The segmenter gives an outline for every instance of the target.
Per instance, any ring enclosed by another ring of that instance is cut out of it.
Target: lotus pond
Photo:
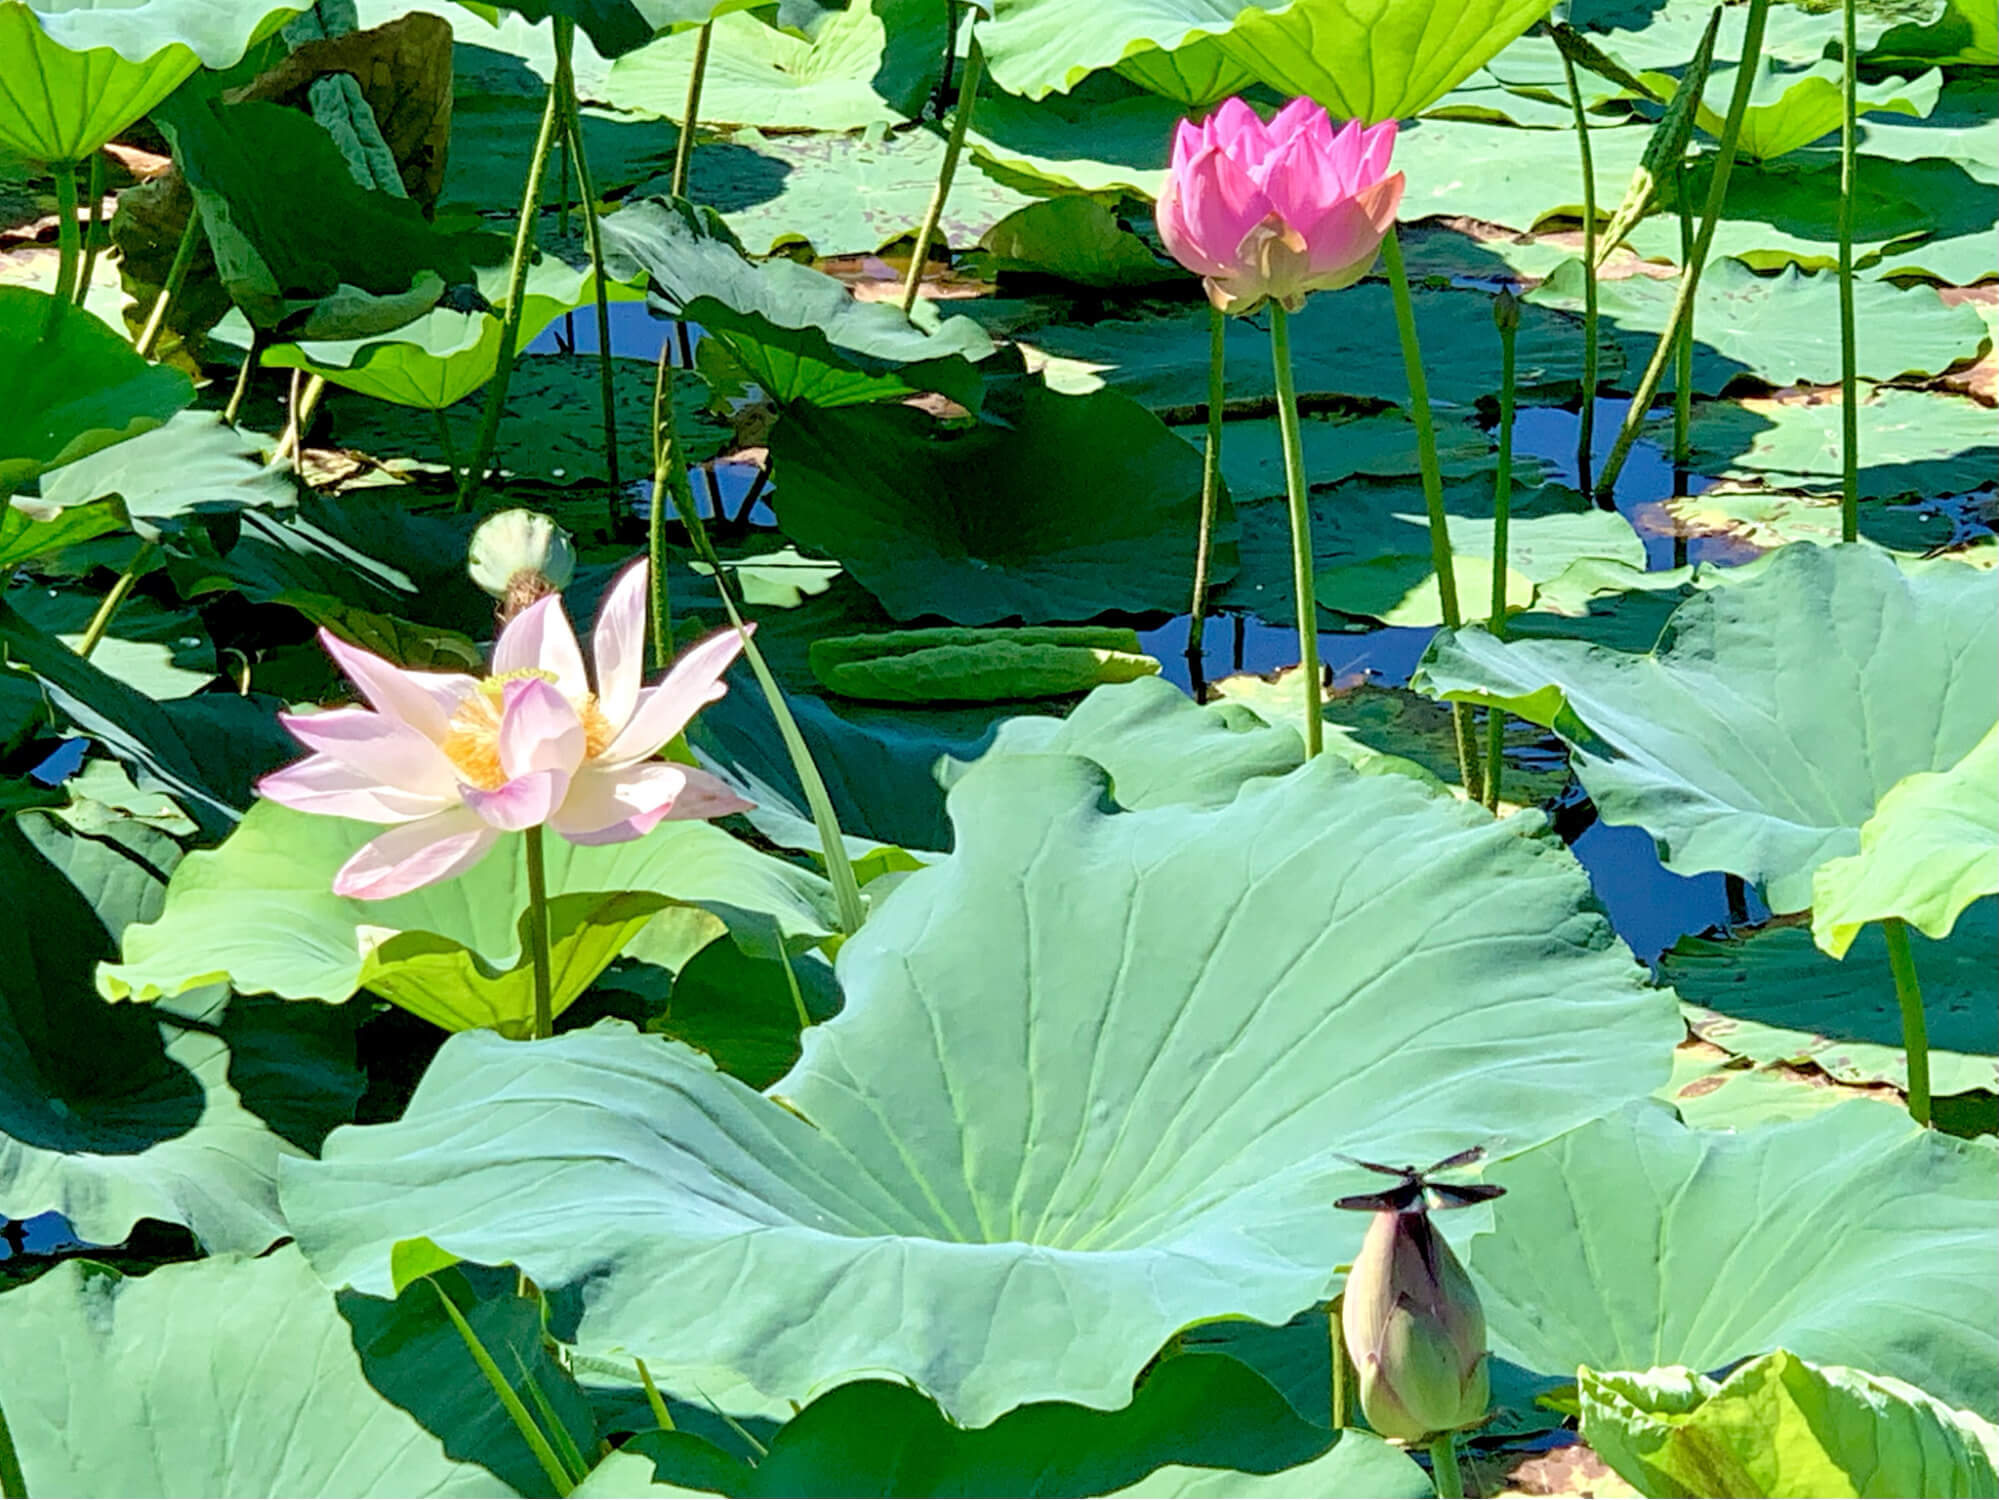
[[[0,0],[0,1495],[1999,1495],[1999,364],[1999,14],[1984,0],[317,0]]]

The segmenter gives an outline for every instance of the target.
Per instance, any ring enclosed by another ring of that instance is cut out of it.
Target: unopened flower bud
[[[491,515],[476,528],[470,540],[468,564],[471,577],[485,591],[502,602],[498,613],[503,624],[538,599],[565,587],[573,575],[576,555],[569,535],[546,516],[524,509],[511,509]]]
[[[1384,1437],[1414,1443],[1480,1423],[1490,1411],[1490,1393],[1485,1321],[1479,1299],[1461,1264],[1420,1206],[1407,1211],[1377,1211],[1347,1281],[1344,1296],[1343,1336],[1359,1382],[1362,1408],[1370,1426]]]
[[[1493,310],[1494,323],[1501,333],[1508,333],[1517,330],[1520,320],[1520,303],[1510,286],[1503,286],[1494,301]]]

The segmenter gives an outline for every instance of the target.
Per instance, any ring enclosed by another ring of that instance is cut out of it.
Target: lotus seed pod
[[[544,515],[519,508],[495,513],[480,524],[472,534],[467,562],[472,579],[485,591],[501,601],[501,620],[510,620],[538,598],[566,587],[574,573],[575,553],[569,534]]]
[[[1477,1294],[1458,1259],[1419,1206],[1414,1211],[1377,1211],[1345,1287],[1343,1334],[1358,1379],[1362,1408],[1370,1425],[1383,1436],[1413,1444],[1481,1422],[1489,1412],[1490,1394],[1485,1322]]]

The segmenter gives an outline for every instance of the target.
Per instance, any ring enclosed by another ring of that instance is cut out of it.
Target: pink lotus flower
[[[1246,314],[1271,297],[1296,312],[1310,291],[1339,289],[1358,281],[1373,265],[1382,240],[1394,223],[1405,183],[1402,174],[1385,175],[1397,133],[1393,120],[1363,130],[1356,119],[1336,132],[1324,108],[1305,98],[1292,99],[1267,125],[1240,98],[1229,98],[1198,125],[1184,120],[1177,129],[1167,184],[1157,203],[1156,222],[1165,245],[1179,263],[1203,277],[1213,304],[1229,313]]]
[[[735,630],[711,636],[686,653],[657,687],[642,688],[648,566],[641,560],[615,580],[600,609],[594,633],[595,692],[558,593],[540,598],[508,623],[496,643],[490,677],[406,670],[322,631],[321,641],[371,705],[280,717],[288,731],[316,753],[261,780],[259,793],[294,809],[395,826],[354,853],[333,879],[335,894],[363,899],[386,899],[454,876],[472,867],[502,834],[544,824],[573,844],[594,845],[637,839],[665,819],[706,819],[750,806],[705,771],[651,759],[706,705],[725,692],[719,680],[742,647]]]

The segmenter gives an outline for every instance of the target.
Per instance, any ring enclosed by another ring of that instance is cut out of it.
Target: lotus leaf
[[[220,513],[250,507],[272,510],[290,508],[297,499],[290,465],[266,462],[254,439],[224,425],[218,413],[182,411],[162,426],[45,473],[39,486],[44,501],[70,509],[112,496],[121,501],[138,535],[156,541],[164,523],[170,526],[187,515]]]
[[[996,91],[980,98],[966,137],[977,160],[990,174],[1039,194],[1120,192],[1153,200],[1163,184],[1174,129],[1186,108],[1173,99],[1145,91],[1114,75],[1100,72],[1083,81],[1072,92],[1031,100]]]
[[[288,1219],[327,1280],[386,1292],[396,1243],[425,1236],[453,1255],[518,1265],[545,1288],[589,1279],[578,1342],[645,1354],[662,1381],[796,1398],[882,1370],[909,1379],[964,1425],[985,1425],[1027,1400],[1119,1408],[1161,1341],[1187,1323],[1234,1313],[1277,1322],[1323,1295],[1362,1224],[1329,1208],[1335,1183],[1355,1180],[1335,1151],[1428,1160],[1468,1136],[1526,1147],[1661,1074],[1675,1022],[1587,901],[1585,879],[1564,851],[1398,777],[1357,777],[1331,758],[1246,788],[1223,808],[1106,812],[1107,775],[1089,761],[1001,756],[953,789],[957,853],[902,882],[838,955],[843,1013],[806,1034],[803,1060],[763,1097],[714,1072],[697,1053],[606,1026],[526,1047],[471,1033],[447,1041],[400,1124],[339,1132],[287,1185]]]
[[[1873,52],[1864,60],[1878,62],[1908,61],[1992,65],[1999,62],[1999,12],[1990,0],[1946,0],[1941,12],[1926,23],[1909,22],[1893,28],[1880,37]]]
[[[1056,277],[1079,285],[1093,287],[1148,286],[1180,278],[1180,272],[1160,260],[1143,240],[1122,225],[1113,209],[1093,196],[1068,194],[1021,208],[988,231],[979,244],[991,269],[998,273],[1023,272]]]
[[[1735,1495],[1989,1494],[1999,1492],[1999,1436],[1991,1422],[1946,1404],[1901,1381],[1834,1365],[1818,1366],[1781,1349],[1740,1367],[1721,1383],[1680,1368],[1629,1374],[1580,1372],[1584,1439],[1623,1477],[1646,1494]]]
[[[93,316],[59,314],[53,295],[27,288],[0,285],[0,367],[10,371],[8,399],[0,411],[0,498],[17,491],[41,474],[159,425],[193,401],[193,383],[181,372],[147,363],[125,340]]]
[[[1135,631],[1113,627],[1038,627],[1012,630],[933,629],[817,639],[811,646],[811,670],[822,684],[840,696],[882,702],[986,702],[1082,693],[1100,684],[1127,681],[1158,673],[1159,662],[1143,654]]]
[[[39,1359],[0,1363],[0,1395],[31,1493],[103,1497],[154,1495],[497,1496],[511,1492],[484,1468],[448,1457],[437,1439],[373,1388],[332,1298],[294,1248],[287,1247],[262,1260],[228,1256],[129,1277],[88,1262],[70,1260],[33,1284],[0,1296],[0,1328],[11,1348],[38,1350]]]
[[[1191,108],[1200,108],[1241,92],[1256,82],[1254,70],[1230,57],[1214,37],[1199,35],[1172,50],[1156,48],[1126,55],[1116,66],[1119,73],[1149,91]]]
[[[123,529],[129,521],[121,502],[114,499],[61,508],[41,501],[17,499],[0,503],[0,570],[13,568],[22,562]]]
[[[1827,860],[1859,851],[1860,830],[1884,794],[1906,775],[1950,769],[1984,738],[1999,715],[1999,578],[1949,561],[1906,571],[1868,544],[1824,548],[1799,543],[1776,554],[1755,576],[1709,589],[1679,606],[1650,656],[1555,640],[1500,643],[1479,628],[1439,634],[1414,685],[1448,699],[1496,705],[1553,728],[1569,742],[1576,772],[1606,822],[1642,825],[1654,837],[1667,868],[1685,875],[1723,869],[1760,884],[1773,911],[1792,912],[1810,906],[1812,873]]]
[[[1737,151],[1747,159],[1769,161],[1840,130],[1842,66],[1837,60],[1823,60],[1802,73],[1782,69],[1773,57],[1762,58],[1737,138]],[[1884,113],[1923,118],[1935,107],[1942,81],[1942,72],[1934,69],[1915,79],[1892,78],[1856,87],[1856,110],[1860,115]],[[1735,85],[1736,67],[1728,66],[1713,70],[1696,117],[1700,128],[1716,138],[1721,135],[1726,107]],[[1647,81],[1671,83],[1657,74]]]
[[[218,675],[215,645],[198,613],[192,610],[167,608],[142,595],[123,602],[95,646],[91,660],[97,668],[156,700],[182,698],[208,685]],[[73,648],[80,645],[102,601],[98,594],[74,589],[18,587],[7,592],[8,602],[22,619]]]
[[[1946,1402],[1990,1417],[1999,1404],[1990,1374],[1999,1353],[1999,1277],[1984,1249],[1999,1225],[1995,1147],[1914,1127],[1905,1114],[1874,1101],[1856,1100],[1809,1117],[1740,1133],[1688,1129],[1660,1104],[1638,1106],[1487,1171],[1509,1191],[1495,1205],[1494,1230],[1472,1242],[1468,1265],[1481,1293],[1495,1353],[1538,1371],[1639,1370],[1663,1364],[1707,1372],[1781,1347],[1816,1361],[1843,1362],[1895,1375]]]

